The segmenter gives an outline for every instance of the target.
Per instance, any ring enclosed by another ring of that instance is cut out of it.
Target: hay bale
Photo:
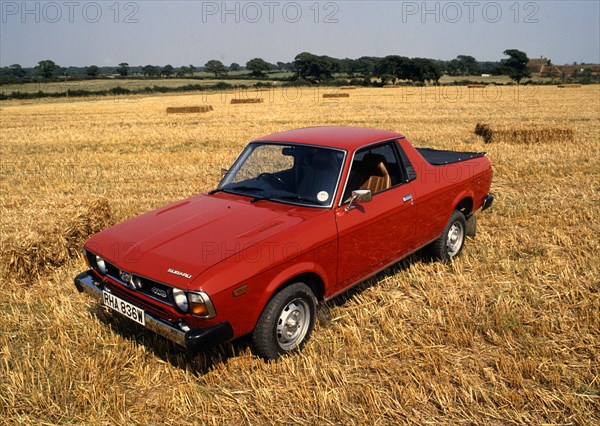
[[[232,99],[231,100],[231,104],[246,104],[263,103],[265,99],[261,98],[234,98]]]
[[[484,123],[477,123],[474,133],[482,137],[485,143],[504,143],[533,144],[557,142],[572,142],[574,139],[574,133],[573,129],[566,127],[535,125],[491,125]]]
[[[174,107],[167,107],[166,110],[167,114],[178,113],[203,113],[213,111],[212,105],[204,105],[200,106],[196,106]]]
[[[487,143],[491,141],[492,133],[492,131],[489,125],[485,123],[477,123],[475,129],[474,133],[479,136],[483,137],[485,143]]]
[[[349,98],[350,96],[350,94],[346,93],[327,93],[322,95],[323,98]]]
[[[579,84],[562,84],[557,86],[559,87],[557,88],[579,88],[583,85]]]
[[[341,85],[340,90],[356,90],[356,86],[342,86]]]
[[[53,268],[59,267],[65,264],[73,257],[81,254],[83,245],[89,236],[106,228],[112,224],[110,207],[108,201],[103,198],[91,201],[77,207],[66,220],[51,218],[46,223],[35,220],[8,233],[3,233],[1,241],[0,258],[7,275],[12,278],[23,280],[30,280]]]

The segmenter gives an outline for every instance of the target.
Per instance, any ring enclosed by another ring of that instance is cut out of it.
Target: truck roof
[[[275,133],[261,137],[257,141],[287,142],[294,143],[316,145],[347,150],[352,151],[368,144],[385,140],[403,138],[402,134],[395,132],[368,128],[345,126],[324,126],[320,127],[311,127],[298,129]]]

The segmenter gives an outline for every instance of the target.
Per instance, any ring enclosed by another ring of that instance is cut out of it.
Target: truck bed
[[[416,148],[420,155],[429,163],[433,165],[446,165],[484,156],[486,152],[463,152],[444,150],[438,150],[430,148]]]

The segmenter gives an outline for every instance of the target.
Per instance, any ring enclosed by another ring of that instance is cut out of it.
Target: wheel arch
[[[311,271],[292,276],[280,285],[272,288],[268,298],[263,299],[264,303],[259,317],[252,332],[252,349],[254,353],[266,359],[275,359],[283,354],[299,351],[309,339],[315,324],[317,313],[317,295],[323,292],[318,274]],[[309,297],[309,291],[316,297]],[[298,308],[302,304],[306,309]],[[297,291],[302,289],[302,296]],[[291,299],[291,297],[298,297],[298,299]],[[290,325],[288,321],[295,321]],[[296,289],[294,285],[300,285]]]
[[[267,288],[265,293],[269,296],[262,301],[263,308],[274,296],[276,294],[284,288],[297,282],[301,282],[307,285],[312,291],[318,301],[324,300],[325,292],[325,283],[322,277],[318,272],[311,268],[301,268],[305,270],[295,270],[295,267],[294,270],[278,275],[273,279]]]
[[[454,207],[453,210],[457,210],[461,212],[465,217],[469,217],[473,212],[474,201],[473,200],[473,196],[471,193],[463,192],[456,198],[453,204]]]
[[[315,272],[306,272],[295,276],[289,279],[278,288],[275,293],[287,286],[293,284],[297,282],[302,282],[308,286],[311,290],[316,298],[318,302],[323,302],[325,295],[325,286],[323,281],[321,277]]]
[[[325,297],[326,282],[325,281],[325,271],[320,271],[317,265],[311,262],[303,262],[294,265],[282,271],[270,280],[269,284],[265,287],[262,297],[256,302],[260,308],[253,322],[254,325],[270,301],[283,289],[297,282],[301,282],[307,285],[313,293],[318,303],[323,301]]]

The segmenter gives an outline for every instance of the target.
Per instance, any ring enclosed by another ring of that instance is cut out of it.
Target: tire
[[[301,349],[309,339],[314,327],[316,312],[316,299],[310,288],[305,283],[295,283],[284,288],[271,299],[263,311],[252,334],[252,347],[255,354],[266,359],[275,359],[282,355],[296,352]]]
[[[466,220],[464,214],[456,210],[452,214],[441,236],[433,242],[431,247],[433,256],[442,261],[449,261],[453,258],[459,256],[462,251],[466,237]]]

